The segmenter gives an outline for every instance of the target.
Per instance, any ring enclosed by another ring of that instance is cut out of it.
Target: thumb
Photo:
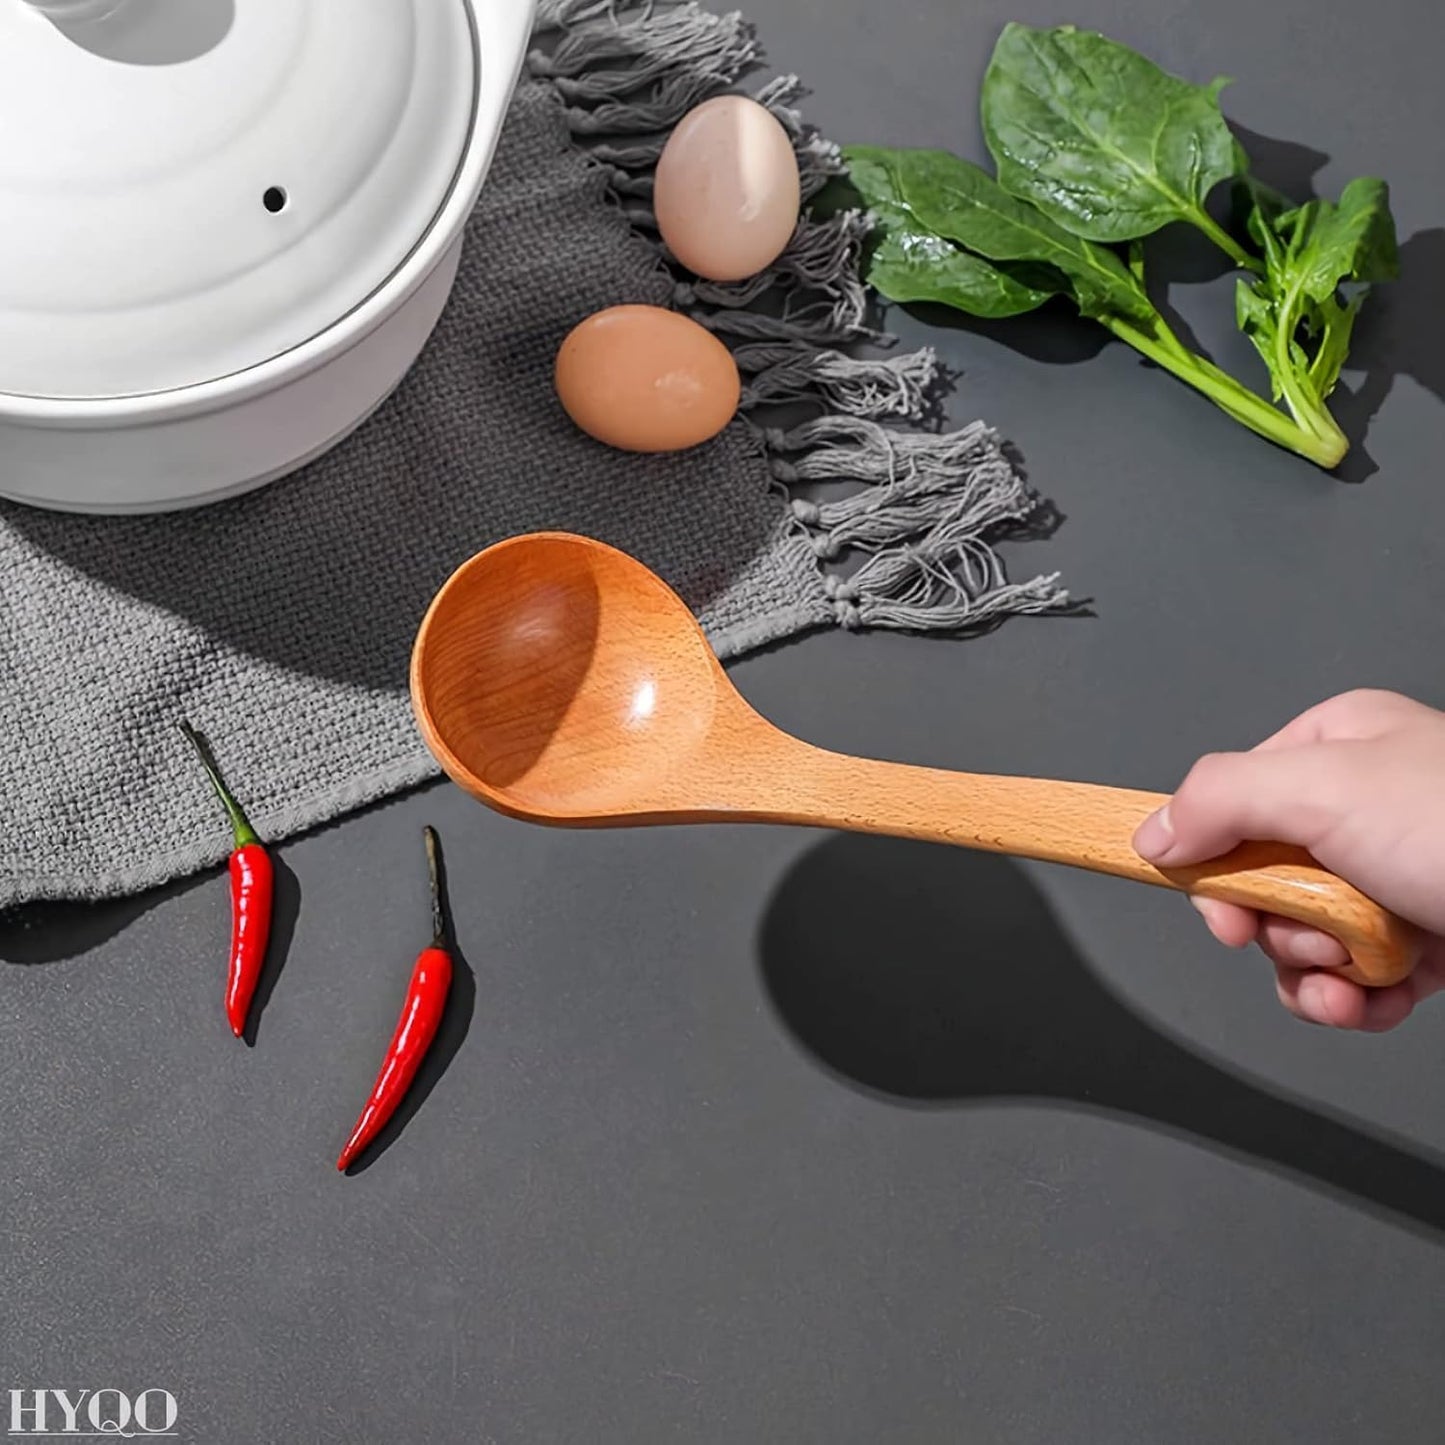
[[[1316,744],[1283,749],[1207,756],[1196,764],[1169,803],[1145,821],[1134,837],[1135,851],[1156,866],[1185,866],[1220,857],[1245,841],[1275,842],[1314,849],[1344,815],[1349,776],[1342,753],[1350,744]]]

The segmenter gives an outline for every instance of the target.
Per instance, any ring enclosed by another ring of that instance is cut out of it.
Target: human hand
[[[1397,1027],[1424,998],[1445,989],[1445,714],[1394,693],[1358,690],[1332,699],[1304,713],[1250,752],[1207,756],[1194,766],[1172,800],[1139,827],[1133,846],[1155,866],[1186,866],[1220,857],[1246,840],[1300,845],[1328,869],[1424,931],[1424,948],[1417,972],[1397,986],[1367,990],[1332,972],[1349,961],[1345,948],[1331,936],[1285,919],[1212,900],[1192,899],[1218,941],[1236,949],[1256,942],[1275,964],[1280,1002],[1300,1019],[1327,1026],[1381,1032]]]

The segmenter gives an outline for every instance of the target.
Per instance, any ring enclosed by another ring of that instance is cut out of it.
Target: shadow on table
[[[808,852],[781,885],[767,913],[760,942],[763,975],[778,1013],[803,1045],[830,1070],[875,1094],[927,1106],[1034,1100],[1130,1118],[1235,1155],[1432,1235],[1445,1231],[1445,1161],[1252,1083],[1161,1032],[1108,990],[1078,956],[1026,871],[1007,859],[917,843],[845,835]]]
[[[1363,379],[1352,385],[1343,384],[1331,399],[1331,408],[1350,437],[1362,437],[1388,397],[1398,377],[1407,376],[1441,400],[1445,400],[1445,351],[1435,334],[1439,318],[1445,314],[1445,228],[1437,227],[1415,233],[1400,248],[1401,279],[1375,289],[1359,315],[1349,365],[1364,365]],[[1338,473],[1345,481],[1361,482],[1378,470],[1363,448],[1356,446]]]
[[[0,963],[31,965],[65,961],[82,956],[115,937],[153,909],[199,885],[205,880],[193,876],[151,890],[139,896],[96,902],[44,901],[22,904],[0,912]]]
[[[697,485],[699,460],[679,469],[669,458],[604,458],[595,492],[578,483],[575,461],[524,473],[525,488],[504,477],[479,484],[470,455],[446,453],[447,430],[438,423],[414,455],[369,468],[364,449],[370,443],[395,449],[398,438],[384,428],[366,430],[311,468],[247,496],[187,511],[154,516],[77,516],[0,503],[0,527],[12,528],[34,548],[95,582],[187,622],[221,645],[299,674],[387,692],[404,692],[417,626],[451,572],[483,547],[517,533],[558,529],[579,531],[629,550],[668,577],[696,608],[711,602],[751,569],[772,543],[777,511],[736,487]],[[716,465],[732,476],[742,443],[731,436],[720,441]],[[646,522],[650,510],[688,519],[676,527]],[[367,482],[365,492],[350,493],[352,465]],[[626,493],[649,502],[615,505]]]
[[[134,897],[96,902],[34,902],[0,912],[0,964],[39,965],[79,958],[111,940],[154,909],[218,877],[214,869],[205,875],[184,878]],[[260,1023],[290,953],[301,905],[300,883],[284,856],[272,850],[274,877],[272,926],[266,961],[249,1013],[245,1042],[254,1048]],[[213,941],[218,1001],[224,984],[228,942],[229,904],[222,901],[226,886],[216,880],[217,910]]]

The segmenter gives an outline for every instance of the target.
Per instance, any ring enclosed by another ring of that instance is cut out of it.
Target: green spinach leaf
[[[929,231],[995,262],[1029,262],[1046,264],[1067,276],[1073,297],[1086,316],[1121,315],[1148,322],[1158,315],[1138,280],[1112,251],[1072,235],[1026,202],[1009,195],[980,168],[949,153],[934,150],[850,151],[845,153],[852,165],[855,157],[885,168],[907,213]]]
[[[1320,200],[1274,215],[1267,197],[1260,197],[1249,226],[1265,245],[1268,267],[1264,277],[1238,283],[1236,306],[1238,325],[1256,346],[1269,369],[1276,400],[1283,398],[1301,424],[1324,427],[1323,404],[1338,384],[1367,284],[1394,279],[1399,270],[1398,247],[1386,183],[1369,177],[1350,182],[1338,203]],[[1339,294],[1344,283],[1359,283],[1363,288],[1347,298]]]
[[[1065,282],[1040,288],[1019,279],[1006,270],[929,233],[887,230],[873,255],[869,275],[870,283],[886,298],[897,303],[938,302],[979,318],[1001,319],[1036,310],[1054,296],[1068,290]]]
[[[876,219],[879,235],[869,262],[869,282],[887,299],[898,303],[933,302],[948,305],[980,318],[1003,318],[1031,312],[1055,295],[1069,293],[1068,281],[1060,273],[1042,265],[993,263],[956,245],[926,227],[905,202],[888,153],[862,149],[848,155],[854,190]]]
[[[1362,290],[1344,302],[1328,301],[1325,305],[1328,311],[1313,325],[1318,338],[1318,350],[1308,369],[1308,379],[1313,392],[1322,402],[1330,396],[1336,387],[1350,348],[1355,322],[1367,293]]]
[[[1218,102],[1221,85],[1191,86],[1104,37],[1066,27],[1045,31],[1011,24],[1004,32],[985,82],[984,123],[999,178],[945,151],[856,147],[845,152],[856,192],[879,221],[867,277],[890,300],[937,300],[976,316],[1003,317],[1034,309],[1052,295],[1069,295],[1082,313],[1197,390],[1244,426],[1323,467],[1335,467],[1348,451],[1348,440],[1325,404],[1338,382],[1366,289],[1399,274],[1398,248],[1386,184],[1373,178],[1351,182],[1339,200],[1297,205],[1250,174],[1248,156],[1225,124]],[[1145,237],[1178,219],[1202,229],[1249,275],[1237,284],[1236,321],[1267,363],[1273,389],[1273,403],[1182,342],[1147,295]],[[1255,255],[1211,218],[1205,204],[1217,183],[1235,177],[1236,227],[1258,249]]]
[[[917,224],[908,209],[893,167],[895,152],[878,147],[849,147],[843,151],[853,189],[862,202],[880,222],[888,226]]]
[[[1348,183],[1338,204],[1317,200],[1284,215],[1276,223],[1276,230],[1290,237],[1285,267],[1295,275],[1305,295],[1318,302],[1332,297],[1341,282],[1378,282],[1396,279],[1399,271],[1398,246],[1386,182],[1373,178],[1361,178]]]
[[[999,40],[983,84],[982,111],[985,135],[1005,191],[1030,203],[1076,235],[1098,242],[1122,242],[1149,235],[1170,222],[1184,220],[1204,230],[1241,265],[1251,258],[1207,213],[1204,202],[1214,187],[1240,171],[1246,160],[1219,108],[1222,80],[1203,88],[1173,77],[1134,51],[1103,36],[1069,26],[1043,30],[1010,23]]]

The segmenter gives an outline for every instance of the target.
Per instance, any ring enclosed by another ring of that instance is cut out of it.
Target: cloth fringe
[[[873,327],[861,263],[871,224],[857,212],[822,219],[803,217],[785,254],[768,271],[745,282],[718,285],[675,268],[674,304],[730,345],[745,380],[742,409],[766,454],[795,526],[818,558],[820,582],[841,627],[937,632],[985,629],[1008,616],[1055,612],[1071,606],[1057,574],[1011,584],[994,544],[1025,533],[1043,507],[1009,457],[996,433],[980,421],[948,434],[924,429],[945,379],[932,350],[894,356],[856,355],[860,345],[887,343]],[[659,6],[650,0],[541,0],[537,34],[552,38],[531,55],[531,71],[556,85],[570,130],[608,176],[613,197],[636,230],[649,233],[668,265],[652,209],[653,175],[671,128],[702,100],[737,89],[762,58],[755,30],[739,13],[713,14],[694,2]],[[797,76],[780,74],[754,89],[754,97],[778,118],[795,145],[806,203],[845,170],[838,148],[807,125],[797,106],[805,92]],[[776,408],[802,409],[812,418],[784,429],[769,423]]]

